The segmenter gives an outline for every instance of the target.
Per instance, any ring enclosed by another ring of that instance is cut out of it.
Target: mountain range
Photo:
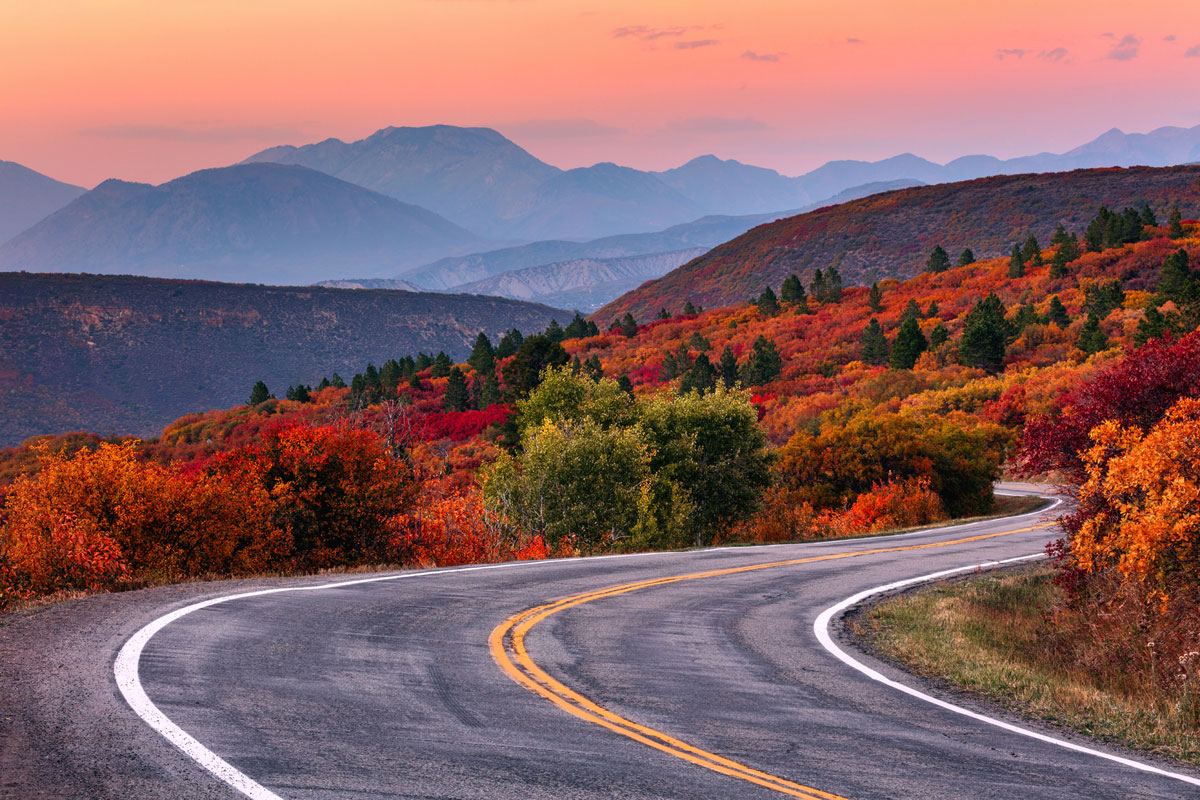
[[[0,399],[6,412],[0,416],[0,447],[15,444],[32,435],[84,430],[153,436],[180,414],[244,403],[255,380],[263,380],[280,398],[290,384],[313,384],[337,371],[348,379],[369,361],[381,366],[386,359],[444,350],[458,361],[465,358],[480,330],[494,339],[513,327],[529,332],[541,330],[553,319],[566,325],[571,315],[543,306],[495,297],[380,291],[272,287],[106,275],[4,273],[0,275]]]
[[[4,242],[61,208],[85,192],[83,188],[60,182],[14,162],[0,161],[0,243]]]
[[[274,164],[253,164],[200,171],[158,186],[109,179],[0,247],[0,270],[130,273],[161,277],[184,277],[286,284],[309,283],[322,279],[350,275],[388,275],[451,251],[466,252],[480,248],[485,241],[430,211],[304,167]]]
[[[968,246],[979,258],[1002,256],[1033,234],[1045,245],[1058,224],[1080,233],[1103,204],[1112,209],[1148,204],[1163,222],[1172,207],[1178,206],[1186,217],[1200,215],[1200,166],[1109,168],[1028,175],[1000,176],[886,192],[761,225],[709,251],[659,279],[647,283],[600,309],[592,316],[603,324],[628,312],[644,322],[664,307],[676,311],[687,302],[712,307],[742,302],[796,272],[807,282],[817,268],[837,267],[845,285],[865,285],[888,277],[905,278],[920,273],[933,246],[941,244],[955,258]]]

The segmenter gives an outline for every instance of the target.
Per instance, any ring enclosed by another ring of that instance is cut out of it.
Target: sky
[[[0,0],[0,157],[88,188],[109,177],[158,183],[206,167],[227,165],[273,145],[359,139],[386,125],[451,124],[494,127],[543,160],[564,168],[611,161],[643,169],[666,169],[708,152],[796,175],[838,158],[879,159],[907,151],[940,162],[975,152],[1006,158],[1044,151],[1063,152],[1114,127],[1130,132],[1200,124],[1200,2],[1169,0],[1152,5],[1104,0],[855,0],[336,0]]]

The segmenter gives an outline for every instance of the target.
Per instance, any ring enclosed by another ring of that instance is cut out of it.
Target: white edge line
[[[670,555],[678,553],[660,551],[648,553],[618,554],[577,558],[511,562],[405,572],[397,574],[302,586],[283,587],[250,591],[213,598],[182,607],[157,618],[137,631],[121,648],[114,662],[113,670],[118,688],[130,708],[151,728],[217,779],[253,800],[285,800],[281,796],[261,785],[210,750],[167,717],[148,697],[140,681],[140,660],[144,649],[152,637],[168,625],[198,610],[230,601],[279,593],[312,591],[452,573],[521,567],[532,567],[577,562]],[[712,552],[730,550],[742,552],[785,546],[840,543],[853,544],[880,539],[894,539],[945,530],[957,533],[975,524],[989,523],[995,520],[981,520],[977,523],[949,528],[929,528],[905,533],[820,542],[782,543],[753,546],[733,546],[710,548],[690,552]],[[1060,503],[1057,499],[1051,506],[1009,518],[1013,520],[1043,514]],[[825,646],[848,663],[856,664],[830,642]],[[889,586],[867,592],[887,591]],[[998,494],[1026,494],[1002,491]],[[932,579],[927,576],[913,581]],[[823,613],[832,616],[833,609]]]
[[[834,642],[828,630],[833,619],[847,609],[874,595],[966,572],[1044,558],[1041,553],[1025,556],[977,564],[946,570],[877,587],[860,592],[823,611],[814,622],[814,631],[822,646],[841,661],[874,680],[916,698],[957,714],[1018,734],[1067,749],[1101,758],[1143,771],[1155,774],[1200,787],[1200,779],[1167,770],[1148,764],[1067,741],[981,714],[932,696],[889,678],[849,655]]]

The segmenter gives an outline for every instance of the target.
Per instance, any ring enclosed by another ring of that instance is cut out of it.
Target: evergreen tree
[[[1170,210],[1168,225],[1168,236],[1172,239],[1179,239],[1184,237],[1184,231],[1182,225],[1182,216],[1180,210],[1177,205]]]
[[[577,311],[572,320],[565,328],[565,334],[567,339],[573,339],[584,338],[590,335],[590,330],[587,321]]]
[[[1173,314],[1164,315],[1156,306],[1151,305],[1146,308],[1144,318],[1140,320],[1138,326],[1133,335],[1134,343],[1140,346],[1153,339],[1159,338],[1169,333],[1173,335],[1181,332],[1177,315]]]
[[[809,295],[813,300],[823,303],[828,301],[828,289],[825,275],[821,269],[817,268],[814,273],[809,289]]]
[[[872,317],[861,335],[860,358],[864,363],[878,366],[886,364],[889,358],[889,346],[885,334],[877,319]]]
[[[911,316],[902,324],[892,345],[889,359],[892,369],[912,369],[919,357],[928,347],[928,342],[921,330],[916,318]]]
[[[369,362],[364,373],[364,381],[366,389],[376,394],[380,393],[382,386],[380,375],[377,369],[373,364]]]
[[[965,248],[960,255],[956,264],[957,267],[963,267],[975,263],[976,259],[975,255],[970,248]]]
[[[338,373],[334,372],[330,381],[330,386],[338,389],[342,389],[346,388],[346,384],[343,378]]]
[[[620,331],[626,338],[631,338],[637,335],[638,330],[638,326],[631,313],[627,313],[620,319]]]
[[[1067,273],[1067,265],[1078,258],[1080,254],[1077,241],[1074,235],[1067,236],[1061,224],[1058,229],[1064,234],[1060,237],[1056,234],[1054,243],[1056,248],[1050,265],[1049,277],[1053,279],[1065,277]]]
[[[657,319],[662,320],[668,320],[672,318],[672,316],[663,306],[657,316]]]
[[[566,338],[565,332],[556,320],[552,319],[551,320],[544,332],[544,336],[553,342],[560,343]]]
[[[493,371],[482,375],[477,375],[473,383],[475,402],[478,409],[485,409],[501,401],[501,395],[499,383]]]
[[[1041,253],[1041,249],[1036,236],[1031,235],[1026,241],[1021,251],[1021,257],[1023,264],[1036,267],[1044,265]]]
[[[317,391],[321,391],[325,389],[330,387],[331,384],[328,378],[323,377],[320,383],[318,384]]]
[[[310,387],[304,384],[299,384],[294,387],[289,386],[287,394],[287,399],[302,403],[307,403],[311,402]]]
[[[433,364],[433,358],[424,352],[418,353],[415,363],[415,371],[422,372],[430,368]]]
[[[939,243],[932,251],[929,256],[926,263],[926,272],[939,273],[944,272],[950,268],[950,260],[947,252]]]
[[[533,335],[524,339],[514,356],[503,368],[504,381],[509,390],[518,397],[523,397],[540,384],[542,372],[548,367],[559,367],[570,363],[570,357],[560,343],[553,342],[543,335]]]
[[[995,293],[990,293],[987,297],[979,301],[965,317],[963,331],[959,345],[959,357],[963,364],[984,369],[990,372],[997,372],[1001,369],[1009,338],[1010,332],[1003,305]]]
[[[443,351],[439,351],[432,364],[431,377],[435,378],[446,377],[451,373],[452,362],[448,355]]]
[[[422,389],[422,382],[417,371],[415,369],[410,376],[408,384],[411,389],[418,390]]]
[[[868,305],[872,312],[877,313],[882,312],[882,292],[877,283],[873,283],[868,294]]]
[[[1018,335],[1027,327],[1034,324],[1039,324],[1043,321],[1032,303],[1026,303],[1019,308],[1012,321],[1011,328],[1014,334]]]
[[[1158,222],[1155,214],[1148,204],[1145,204],[1142,209],[1140,217],[1140,221],[1143,227],[1158,227]]]
[[[825,301],[832,303],[839,303],[843,295],[843,286],[841,277],[839,272],[835,266],[831,266],[826,273],[826,296]]]
[[[1100,317],[1094,313],[1090,313],[1080,332],[1076,345],[1082,351],[1089,354],[1100,352],[1108,348],[1108,341],[1100,326]]]
[[[259,380],[254,385],[249,396],[248,403],[251,406],[256,406],[264,402],[272,397],[266,385],[263,381]]]
[[[1008,273],[1008,278],[1018,278],[1024,276],[1025,272],[1025,263],[1022,256],[1021,247],[1014,244],[1010,258]]]
[[[773,380],[780,374],[782,366],[782,360],[775,345],[763,335],[759,335],[753,344],[751,355],[742,369],[741,374],[744,383],[749,386],[758,386],[766,384]]]
[[[1073,239],[1066,230],[1064,225],[1060,223],[1056,227],[1055,231],[1051,237],[1050,244],[1053,247],[1060,246]]]
[[[706,353],[701,353],[697,357],[691,368],[683,377],[680,384],[679,394],[686,394],[693,391],[703,394],[714,389],[718,378],[717,373]]]
[[[940,310],[936,301],[937,300],[931,300],[927,310],[924,316],[927,318],[932,318],[938,316]]]
[[[486,333],[480,332],[476,339],[467,363],[477,374],[484,375],[494,372],[495,364],[495,351]]]
[[[598,382],[604,377],[603,368],[598,356],[592,354],[583,365],[584,372],[594,381]]]
[[[693,332],[688,341],[688,347],[699,352],[708,352],[711,348],[711,342],[698,331]]]
[[[1166,257],[1160,271],[1160,277],[1156,289],[1157,299],[1161,302],[1171,301],[1181,308],[1188,306],[1200,300],[1200,278],[1190,269],[1187,250],[1180,249]]]
[[[1060,329],[1065,329],[1070,323],[1070,317],[1065,306],[1057,294],[1050,298],[1047,317],[1049,322],[1053,323]]]
[[[736,358],[730,348],[726,346],[721,355],[718,366],[720,376],[726,388],[731,388],[736,384],[738,377],[738,364]]]
[[[506,358],[515,354],[517,350],[523,342],[524,338],[522,334],[518,329],[514,328],[506,333],[502,338],[495,351],[495,357],[498,359]]]
[[[933,328],[930,333],[929,344],[931,348],[937,348],[944,344],[948,340],[949,336],[947,328],[939,321]]]
[[[921,317],[921,310],[919,305],[915,299],[910,299],[901,313],[899,320],[900,324],[902,324],[909,319],[916,320]]]
[[[459,367],[455,366],[449,371],[447,384],[444,397],[445,410],[459,412],[468,410],[470,397],[465,376]]]
[[[764,317],[771,317],[778,313],[779,309],[778,301],[774,292],[770,287],[766,287],[760,295],[756,303],[760,315]]]
[[[685,304],[682,311],[683,315],[688,316],[694,316],[699,312],[689,299]]]
[[[394,359],[388,359],[381,368],[379,373],[380,381],[384,394],[390,396],[394,395],[402,375],[401,367],[398,361]]]
[[[618,381],[618,386],[622,391],[631,396],[633,395],[633,387],[630,378],[626,375],[621,375]]]
[[[1082,309],[1090,314],[1095,314],[1101,319],[1106,318],[1113,310],[1122,306],[1125,300],[1125,295],[1119,279],[1114,279],[1109,281],[1096,282],[1085,287]]]
[[[402,376],[406,378],[410,376],[415,370],[415,360],[410,356],[404,356],[399,361]]]
[[[797,303],[804,295],[804,289],[802,283],[797,275],[792,274],[783,280],[780,291],[780,299],[786,303]]]

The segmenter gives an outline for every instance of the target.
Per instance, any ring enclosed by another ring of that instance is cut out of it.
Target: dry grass
[[[1055,638],[1044,612],[1061,599],[1049,566],[1041,565],[944,583],[892,598],[873,607],[851,624],[883,655],[922,675],[937,677],[1031,717],[1059,724],[1095,737],[1200,765],[1200,730],[1196,726],[1189,697],[1176,697],[1148,682],[1131,682],[1125,673],[1105,674],[1082,670],[1055,654],[1063,651],[1048,644]]]

